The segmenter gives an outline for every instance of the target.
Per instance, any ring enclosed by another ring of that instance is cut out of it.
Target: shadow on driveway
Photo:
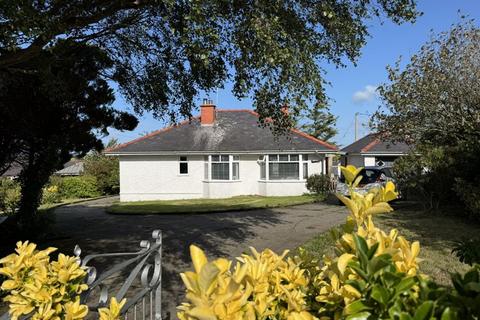
[[[249,245],[261,250],[268,247],[278,252],[287,249],[294,249],[315,235],[343,222],[347,214],[344,207],[321,204],[310,204],[284,208],[231,212],[192,214],[132,215],[115,215],[107,214],[104,209],[113,202],[116,198],[107,198],[61,207],[55,210],[56,222],[55,231],[63,237],[47,241],[41,245],[58,247],[60,252],[70,254],[77,243],[82,249],[82,256],[95,253],[118,252],[130,252],[138,250],[141,239],[150,239],[152,230],[161,229],[163,236],[163,293],[164,309],[168,311],[175,317],[175,306],[181,302],[184,290],[178,273],[190,268],[189,245],[195,244],[204,249],[209,257],[235,257],[248,250]]]

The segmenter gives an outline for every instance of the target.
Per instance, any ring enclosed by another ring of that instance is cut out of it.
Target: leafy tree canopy
[[[418,15],[414,0],[376,0],[356,1],[352,0],[280,1],[197,1],[121,0],[117,1],[85,0],[3,1],[0,7],[0,83],[13,72],[28,73],[37,72],[38,58],[44,51],[52,50],[62,40],[91,45],[101,49],[112,61],[111,67],[103,71],[101,76],[116,82],[126,99],[138,114],[147,111],[158,117],[169,116],[174,119],[180,115],[189,117],[194,107],[194,97],[202,90],[208,92],[230,80],[234,83],[233,92],[236,97],[253,97],[255,107],[263,119],[271,116],[279,127],[289,124],[278,106],[287,104],[295,107],[295,115],[310,103],[325,102],[323,71],[318,62],[325,61],[341,66],[347,61],[355,62],[368,36],[366,20],[373,17],[387,17],[396,23],[413,22]]]
[[[435,146],[452,146],[468,141],[478,143],[480,139],[480,30],[472,21],[467,21],[453,26],[449,32],[445,32],[433,37],[431,41],[424,45],[418,53],[412,56],[410,61],[403,70],[400,70],[400,61],[393,67],[388,68],[390,82],[382,85],[378,89],[384,104],[373,117],[373,125],[378,131],[390,133],[394,139],[418,144],[420,143]]]
[[[33,59],[38,67],[34,72],[18,72],[10,70],[3,72],[10,75],[2,80],[0,94],[0,133],[10,138],[3,141],[11,147],[12,156],[22,167],[19,179],[22,189],[22,197],[20,203],[19,214],[27,223],[39,204],[42,188],[54,171],[61,168],[71,157],[72,153],[82,155],[93,149],[103,148],[98,133],[105,134],[109,126],[121,130],[131,130],[137,125],[137,119],[128,113],[115,110],[111,105],[114,100],[114,95],[106,80],[101,77],[102,72],[112,67],[112,61],[104,52],[96,47],[68,40],[60,40],[51,50],[44,50]]]

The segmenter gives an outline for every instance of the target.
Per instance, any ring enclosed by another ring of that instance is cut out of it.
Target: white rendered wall
[[[188,175],[179,175],[179,156],[120,156],[120,201],[174,200],[179,199],[208,198],[225,198],[242,195],[286,196],[293,195],[300,195],[309,191],[305,188],[305,180],[292,180],[260,181],[260,167],[257,161],[260,155],[240,155],[240,179],[235,181],[206,181],[204,177],[204,155],[188,156]],[[309,175],[323,172],[325,165],[324,157],[317,155],[309,155],[308,168]]]
[[[157,200],[182,199],[199,198],[203,198],[203,187],[204,163],[203,156],[188,156],[188,175],[179,175],[179,156],[120,156],[120,201],[134,201]]]

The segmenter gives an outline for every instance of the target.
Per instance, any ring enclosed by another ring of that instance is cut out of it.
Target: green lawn
[[[396,227],[400,234],[404,236],[410,241],[420,240],[421,248],[420,256],[423,260],[420,264],[420,268],[421,272],[431,276],[433,280],[444,285],[450,285],[450,273],[457,272],[463,273],[470,267],[460,262],[457,257],[451,253],[455,241],[465,238],[480,237],[480,225],[447,215],[437,215],[410,208],[401,208],[389,214],[378,215],[375,220],[376,225],[386,231]],[[320,234],[309,241],[302,246],[315,256],[319,258],[324,254],[330,255],[333,254],[333,245],[329,232]]]
[[[106,211],[114,214],[157,214],[180,213],[198,213],[240,210],[245,210],[261,208],[266,208],[281,207],[309,203],[315,202],[319,199],[311,195],[303,195],[301,196],[271,197],[253,196],[243,196],[221,199],[202,199],[182,200],[160,201],[150,201],[132,202],[118,203],[111,206]]]

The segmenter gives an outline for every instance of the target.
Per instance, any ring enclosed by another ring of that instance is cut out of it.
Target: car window
[[[369,169],[365,169],[360,172],[360,175],[362,175],[362,179],[360,182],[360,184],[368,184],[376,182],[380,174],[380,171],[378,170]]]

